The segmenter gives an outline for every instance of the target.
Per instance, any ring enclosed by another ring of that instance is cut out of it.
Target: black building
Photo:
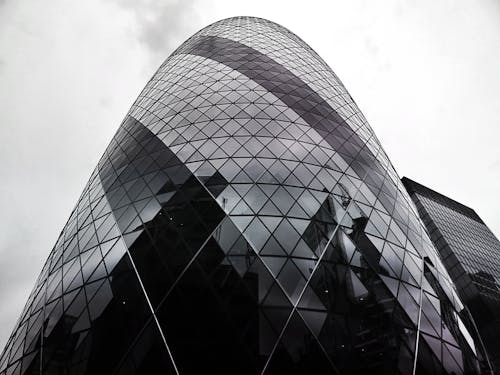
[[[398,176],[362,114],[342,84],[323,60],[293,33],[267,20],[240,17],[220,21],[194,34],[164,62],[136,100],[98,164],[42,270],[39,279],[0,358],[0,374],[288,374],[479,374],[477,343],[462,321],[463,307],[444,266]]]
[[[500,242],[474,210],[439,193],[403,176],[402,181],[414,202],[434,244],[440,253],[444,263],[458,290],[458,293],[471,312],[478,327],[496,373],[500,373]]]

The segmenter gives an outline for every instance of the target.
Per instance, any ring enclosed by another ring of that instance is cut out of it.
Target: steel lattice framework
[[[163,63],[133,105],[101,159],[48,258],[0,360],[0,374],[140,374],[159,373],[196,374],[203,372],[222,374],[344,374],[479,373],[478,352],[461,303],[404,187],[369,125],[338,78],[323,60],[297,36],[275,23],[256,18],[240,17],[220,21],[194,34]]]

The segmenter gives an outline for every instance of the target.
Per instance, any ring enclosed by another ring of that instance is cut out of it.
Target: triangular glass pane
[[[271,232],[275,232],[274,231],[281,221],[282,219],[281,217],[261,216],[259,216],[261,220],[269,231]]]
[[[278,275],[287,259],[287,258],[283,257],[267,256],[261,256],[261,259],[264,264],[268,267],[274,276],[275,278]]]
[[[272,200],[268,200],[266,203],[259,212],[259,215],[266,215],[277,216],[281,216],[282,214],[279,210],[272,202]]]
[[[242,200],[241,199],[232,210],[230,213],[232,215],[252,215],[253,213],[253,211],[251,209],[243,199]]]
[[[303,239],[300,239],[295,248],[291,256],[298,257],[312,259],[317,259],[316,255],[313,253],[309,246],[305,243]]]
[[[233,222],[240,231],[241,232],[243,232],[253,218],[253,216],[230,216]]]
[[[247,240],[253,245],[255,250],[259,252],[267,241],[271,234],[270,233],[259,219],[256,217],[249,226],[245,229],[244,234]]]
[[[270,237],[269,239],[263,248],[260,253],[260,255],[282,256],[286,256],[287,254],[283,249],[273,237]]]
[[[299,312],[302,317],[309,328],[313,333],[317,337],[319,337],[327,317],[327,311],[315,311],[309,310],[299,309]]]
[[[291,307],[290,300],[286,296],[276,281],[271,287],[264,300],[263,303],[264,306],[285,307]]]
[[[293,304],[295,304],[301,293],[306,283],[306,280],[291,260],[289,260],[285,265],[279,274],[278,279],[280,283],[286,292]]]

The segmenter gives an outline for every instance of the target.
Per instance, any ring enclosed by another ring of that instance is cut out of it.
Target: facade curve
[[[221,374],[369,374],[479,374],[488,362],[483,356],[468,316],[412,202],[370,126],[336,75],[309,46],[287,29],[264,19],[237,17],[216,22],[193,35],[163,63],[136,100],[98,164],[44,266],[22,314],[0,358],[0,374],[137,374],[161,372],[176,374],[216,373]]]

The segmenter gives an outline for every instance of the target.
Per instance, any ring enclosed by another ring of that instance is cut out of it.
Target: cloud
[[[144,44],[153,54],[160,54],[164,56],[174,50],[179,44],[196,30],[196,28],[201,22],[200,10],[205,8],[196,0],[126,0],[122,1],[116,0],[109,0],[114,2],[119,6],[124,9],[132,12],[137,22],[138,31],[137,36],[140,42]],[[209,4],[206,0],[203,5]]]
[[[500,160],[495,160],[495,161],[489,164],[488,169],[493,171],[494,170],[498,169],[499,167],[500,169]]]

